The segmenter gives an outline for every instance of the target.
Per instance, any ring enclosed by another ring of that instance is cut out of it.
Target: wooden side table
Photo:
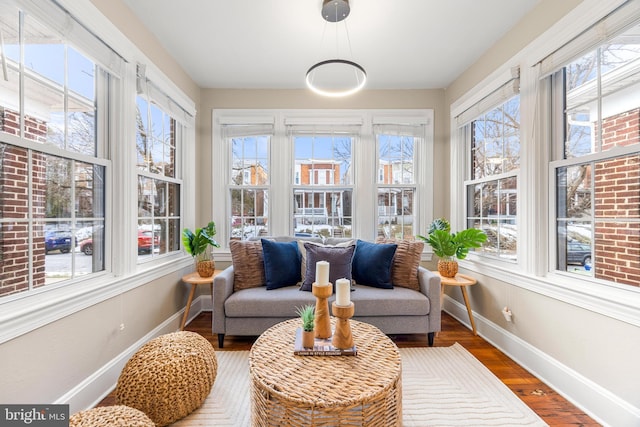
[[[475,323],[473,318],[466,287],[469,286],[474,285],[478,282],[475,278],[459,273],[453,278],[444,277],[436,271],[434,273],[439,275],[441,279],[441,307],[444,294],[445,286],[456,286],[460,287],[462,294],[468,313],[470,321],[474,335],[478,335],[477,334]]]
[[[191,304],[193,300],[197,286],[203,284],[210,284],[211,294],[213,297],[213,281],[216,275],[220,273],[223,270],[215,270],[213,275],[211,277],[203,278],[196,272],[191,273],[186,275],[182,277],[182,281],[186,283],[191,285],[191,289],[188,298],[180,328],[180,330],[184,330],[185,325],[187,320],[190,309]]]

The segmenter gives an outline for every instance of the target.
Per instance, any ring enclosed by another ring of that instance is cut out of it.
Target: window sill
[[[540,276],[514,271],[513,264],[505,265],[487,264],[464,260],[460,263],[461,267],[492,278],[590,311],[636,326],[640,326],[640,288],[626,285],[617,285],[599,283],[569,276],[560,272],[549,272],[544,276]]]
[[[156,264],[151,268],[126,277],[117,277],[111,274],[96,275],[89,279],[71,284],[29,293],[14,299],[0,303],[0,344],[8,341],[72,314],[116,296],[177,270],[190,266],[193,262],[191,257],[182,256],[178,258],[172,257],[161,264]]]

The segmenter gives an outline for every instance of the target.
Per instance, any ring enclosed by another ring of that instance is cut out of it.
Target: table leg
[[[192,303],[195,292],[197,285],[198,284],[192,284],[185,310],[181,324],[180,330],[184,330],[188,316],[191,304]]]
[[[461,289],[463,297],[468,313],[470,321],[474,335],[478,335],[477,334],[475,323],[472,315],[472,311],[470,305],[466,288],[466,286],[460,286]]]

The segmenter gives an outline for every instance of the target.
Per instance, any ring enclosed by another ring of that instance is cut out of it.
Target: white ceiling
[[[368,76],[367,89],[421,89],[446,88],[541,0],[350,0],[351,13],[343,23],[327,24],[320,14],[323,0],[159,0],[123,0],[199,86],[205,88],[303,88],[305,73],[311,65],[339,54],[341,58],[356,61],[366,69]],[[349,35],[352,56],[345,37],[345,23]]]

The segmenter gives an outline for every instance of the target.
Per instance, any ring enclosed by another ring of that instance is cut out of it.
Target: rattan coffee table
[[[296,328],[300,326],[300,319],[291,319],[273,326],[262,334],[253,345],[249,356],[253,426],[336,426],[340,425],[359,426],[400,426],[402,422],[401,387],[401,358],[396,345],[376,327],[365,323],[351,320],[351,327],[358,356],[297,356],[293,354]]]

